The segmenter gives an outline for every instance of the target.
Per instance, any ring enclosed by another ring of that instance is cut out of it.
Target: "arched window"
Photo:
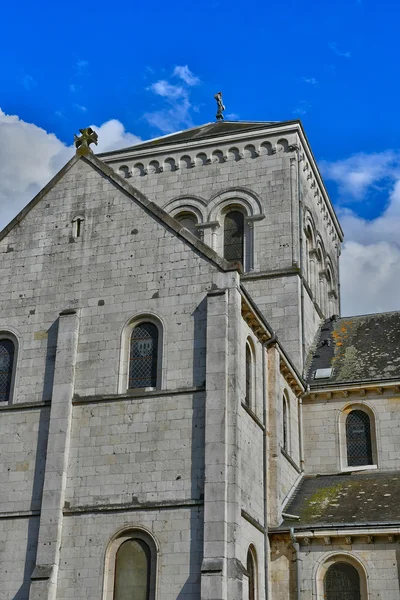
[[[15,344],[11,339],[0,337],[0,402],[9,402],[11,398],[15,358]]]
[[[102,600],[155,600],[156,596],[157,555],[158,551],[155,541],[149,533],[140,529],[127,529],[120,532],[111,542],[106,553]]]
[[[286,396],[284,393],[283,397],[282,402],[282,446],[285,451],[289,453],[289,418],[288,401]]]
[[[348,415],[346,421],[346,434],[347,456],[347,462],[348,466],[360,466],[373,464],[372,451],[371,428],[370,419],[368,414],[362,410],[352,410]]]
[[[347,562],[335,562],[327,569],[324,580],[324,591],[326,600],[361,600],[361,593],[360,576],[356,568]]]
[[[179,213],[175,218],[181,225],[190,231],[194,235],[199,238],[199,231],[196,226],[198,222],[197,217],[192,213],[188,212]]]
[[[248,600],[256,600],[257,580],[256,562],[253,550],[249,547],[247,555],[247,562],[246,567],[248,579]]]
[[[133,328],[130,341],[129,369],[128,384],[128,389],[143,388],[153,388],[157,387],[158,372],[159,338],[159,331],[157,325],[151,322],[141,322]]]
[[[224,224],[224,258],[229,261],[239,261],[244,263],[244,214],[237,210],[232,210],[225,215]]]
[[[150,600],[151,576],[151,554],[150,549],[146,542],[141,539],[132,538],[125,541],[120,545],[115,558],[114,600]]]
[[[246,343],[246,363],[245,367],[246,375],[245,401],[245,404],[249,407],[251,406],[252,394],[252,372],[253,368],[252,361],[252,355],[249,343]]]

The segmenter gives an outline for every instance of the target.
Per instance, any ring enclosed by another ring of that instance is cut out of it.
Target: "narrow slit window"
[[[12,340],[5,338],[0,339],[0,402],[9,402],[11,395],[11,390],[13,375],[14,362],[15,350],[15,346]]]
[[[249,600],[256,600],[256,570],[254,557],[250,548],[247,554],[247,563],[246,567],[248,578],[249,593],[248,596]]]
[[[252,385],[252,356],[249,344],[246,344],[246,381],[245,398],[245,402],[246,406],[251,407]]]
[[[283,430],[282,434],[283,440],[283,448],[287,453],[288,451],[288,414],[287,401],[285,395],[283,398]]]
[[[77,238],[81,237],[83,233],[83,229],[84,219],[83,217],[76,217],[73,221],[73,238]]]

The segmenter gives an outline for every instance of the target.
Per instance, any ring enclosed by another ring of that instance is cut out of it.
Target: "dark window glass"
[[[287,438],[288,430],[288,422],[287,405],[286,399],[284,396],[283,401],[283,447],[286,452],[288,449],[288,436]]]
[[[150,594],[150,579],[151,557],[150,550],[146,543],[139,539],[132,539],[124,542],[117,551],[115,567],[114,600],[149,600]]]
[[[250,407],[251,399],[252,381],[252,357],[250,349],[247,343],[246,348],[246,390],[245,401],[246,405]]]
[[[189,230],[191,233],[197,237],[199,237],[199,231],[196,227],[197,223],[197,219],[194,214],[188,213],[181,213],[181,214],[176,217],[176,218],[182,226]]]
[[[8,402],[10,398],[13,368],[15,348],[13,342],[9,339],[0,339],[0,401],[4,402]]]
[[[156,387],[157,383],[157,367],[158,345],[158,329],[155,324],[148,322],[143,322],[136,326],[133,330],[131,338],[130,351],[129,380],[128,389],[138,388]]]
[[[231,261],[241,261],[243,264],[244,244],[244,215],[238,211],[231,211],[226,216],[224,222],[224,259]]]
[[[359,466],[373,464],[372,455],[372,450],[370,424],[370,420],[368,414],[363,411],[358,410],[354,410],[347,415],[346,424],[347,458],[349,466]]]
[[[338,562],[330,566],[325,576],[324,584],[326,600],[360,600],[361,596],[360,587],[360,579],[358,571],[351,564]]]
[[[255,600],[255,585],[256,587],[255,578],[256,576],[254,558],[250,549],[247,555],[247,568],[246,566],[248,576],[249,592],[249,600]]]

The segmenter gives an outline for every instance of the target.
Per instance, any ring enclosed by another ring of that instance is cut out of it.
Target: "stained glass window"
[[[248,596],[249,600],[255,600],[256,596],[255,597],[256,581],[255,582],[256,575],[255,564],[253,554],[249,548],[247,555],[247,564],[246,568],[248,577],[249,592]]]
[[[243,264],[244,250],[244,215],[238,211],[231,211],[225,216],[224,225],[224,258],[229,261],[241,261]]]
[[[148,546],[142,539],[130,539],[121,544],[116,555],[114,593],[114,600],[149,600],[150,596],[150,584],[151,554]]]
[[[350,564],[342,562],[337,562],[330,566],[326,573],[324,582],[325,594],[326,600],[361,600],[360,583],[360,579],[358,571]]]
[[[373,464],[372,455],[372,449],[370,423],[370,418],[366,412],[359,410],[353,410],[348,414],[346,421],[347,461],[348,459],[348,466],[360,466]]]
[[[0,402],[8,402],[10,398],[14,359],[15,347],[13,341],[4,337],[3,339],[0,339]]]
[[[154,323],[148,322],[142,322],[133,329],[131,338],[130,349],[129,380],[128,385],[128,389],[153,387],[157,387],[157,369],[158,347],[158,328]]]

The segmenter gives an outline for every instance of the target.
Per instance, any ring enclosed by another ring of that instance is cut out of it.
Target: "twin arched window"
[[[348,466],[356,466],[373,465],[373,460],[371,429],[371,424],[369,415],[364,410],[352,410],[348,415],[346,419],[346,433],[347,463]]]
[[[10,338],[0,337],[0,402],[9,402],[11,398],[11,395],[15,362],[15,344]]]

